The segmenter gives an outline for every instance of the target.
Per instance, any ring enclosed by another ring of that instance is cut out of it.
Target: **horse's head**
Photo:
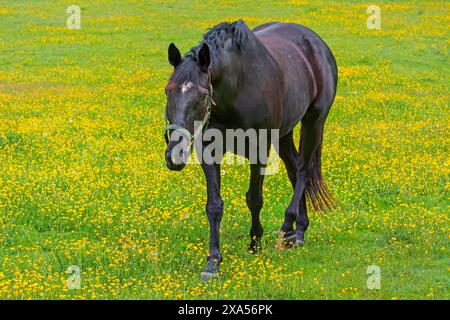
[[[165,89],[167,98],[166,111],[166,125],[165,134],[167,146],[165,157],[167,166],[170,170],[174,170],[178,171],[184,168],[191,151],[194,139],[201,133],[202,127],[198,132],[194,126],[194,121],[202,121],[203,127],[208,123],[212,99],[212,90],[210,74],[210,53],[208,45],[205,42],[197,52],[192,52],[187,57],[183,59],[179,51],[174,44],[169,45],[168,54],[169,61],[174,68],[174,70]]]

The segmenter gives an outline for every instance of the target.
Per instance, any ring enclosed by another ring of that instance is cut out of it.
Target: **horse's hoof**
[[[208,260],[208,262],[206,266],[202,271],[200,276],[202,281],[207,281],[217,279],[219,276],[219,264],[220,262],[214,259],[215,260]]]
[[[207,272],[203,271],[200,276],[201,280],[205,282],[207,281],[214,280],[218,278],[219,274],[218,272]]]
[[[254,255],[260,252],[260,249],[256,247],[251,247],[251,246],[247,248],[247,253],[253,255]]]
[[[278,236],[277,248],[284,250],[292,248],[295,243],[296,245],[297,237],[295,233],[291,234],[287,234],[284,232],[279,231]]]
[[[297,230],[297,238],[295,242],[296,246],[303,246],[305,243],[304,236],[304,232],[302,232]]]
[[[250,255],[255,255],[259,253],[260,253],[261,250],[259,248],[255,248],[249,247],[247,249],[247,254]]]
[[[247,252],[250,254],[256,254],[260,252],[261,250],[261,245],[259,244],[251,243],[247,249]]]

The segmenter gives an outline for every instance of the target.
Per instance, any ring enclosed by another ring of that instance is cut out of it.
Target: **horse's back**
[[[336,63],[333,54],[328,46],[320,36],[310,29],[302,25],[291,23],[273,22],[269,22],[256,27],[252,30],[255,34],[265,45],[278,61],[279,57],[279,50],[274,50],[274,44],[278,42],[279,49],[284,46],[288,50],[290,46],[300,50],[298,51],[311,65],[322,63],[336,66]],[[286,55],[286,50],[282,54]]]
[[[284,76],[284,86],[285,90],[283,108],[283,122],[281,126],[281,134],[285,134],[292,130],[295,126],[302,118],[313,101],[324,95],[331,96],[330,106],[335,94],[337,81],[337,69],[335,60],[331,51],[324,41],[314,32],[306,27],[301,25],[290,23],[271,22],[256,27],[253,31],[257,37],[265,46],[278,64]]]

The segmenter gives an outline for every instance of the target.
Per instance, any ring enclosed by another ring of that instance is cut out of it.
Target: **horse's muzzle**
[[[178,144],[183,142],[170,142],[168,143],[165,155],[166,164],[168,169],[174,171],[181,171],[186,165],[188,157],[188,150],[185,150],[185,148],[180,148],[180,146],[177,147]]]

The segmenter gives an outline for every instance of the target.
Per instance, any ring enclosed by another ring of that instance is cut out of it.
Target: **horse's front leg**
[[[256,164],[251,164],[250,167],[251,172],[249,189],[246,194],[246,201],[249,208],[251,212],[252,222],[250,232],[251,241],[250,245],[248,249],[250,253],[256,253],[260,248],[260,242],[263,232],[263,228],[260,221],[260,212],[262,208],[263,204],[263,195],[262,193],[264,176],[261,171],[262,165]]]
[[[219,265],[222,261],[222,257],[220,253],[220,245],[219,234],[220,224],[223,214],[223,201],[220,194],[220,164],[202,164],[202,168],[206,177],[207,185],[207,197],[206,212],[210,226],[210,240],[209,255],[207,258],[207,264],[201,274],[201,278],[203,281],[217,277],[219,272]]]

